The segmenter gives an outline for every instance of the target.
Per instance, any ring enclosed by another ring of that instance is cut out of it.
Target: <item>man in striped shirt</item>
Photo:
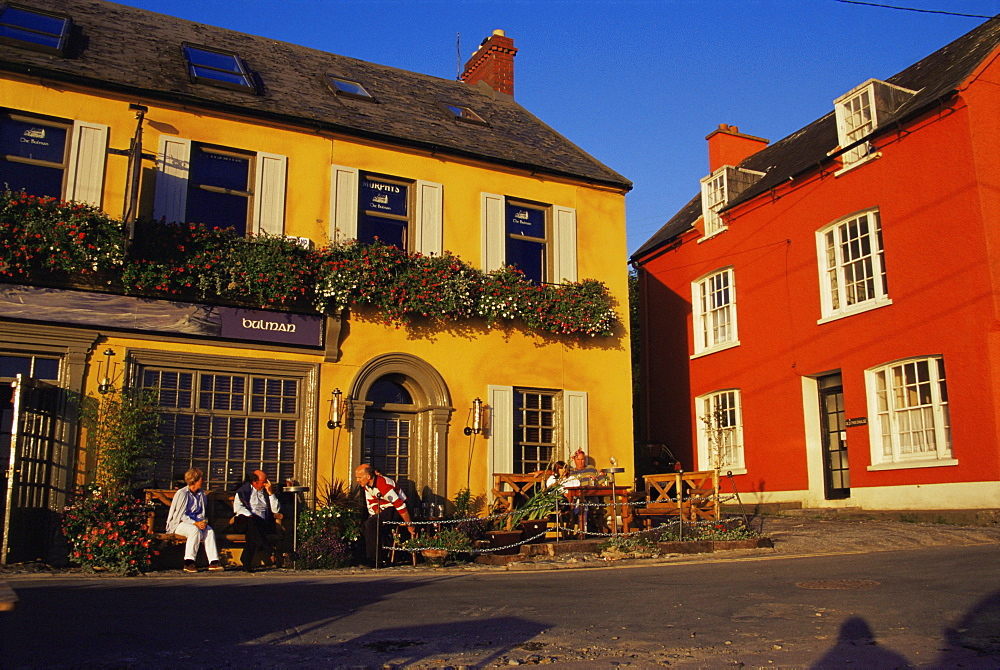
[[[406,523],[411,537],[416,537],[416,530],[412,523],[409,512],[406,507],[406,495],[393,480],[375,472],[374,468],[369,464],[362,464],[355,469],[356,482],[364,490],[367,509],[370,515],[364,524],[362,531],[365,541],[367,559],[376,567],[380,566],[381,548],[391,543],[391,525],[384,522],[401,520]]]

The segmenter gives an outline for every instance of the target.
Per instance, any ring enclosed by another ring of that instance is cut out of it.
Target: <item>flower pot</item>
[[[487,534],[491,549],[505,548],[490,553],[500,555],[510,555],[519,553],[519,546],[516,546],[522,537],[522,532],[519,530],[515,531],[488,531]]]
[[[540,519],[538,520],[525,520],[521,521],[523,535],[523,539],[528,540],[529,544],[545,542],[545,534],[548,524],[548,519]]]
[[[421,553],[427,563],[433,567],[443,567],[449,553],[448,549],[425,549],[421,551]]]

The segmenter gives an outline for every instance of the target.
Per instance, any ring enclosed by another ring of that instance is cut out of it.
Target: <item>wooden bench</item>
[[[642,521],[646,528],[651,528],[654,520],[678,518],[688,522],[696,522],[702,520],[716,520],[720,518],[719,485],[718,470],[712,470],[650,475],[644,475],[647,502],[645,507],[634,509],[634,515]]]
[[[215,532],[220,558],[224,563],[238,558],[242,561],[242,551],[246,543],[246,535],[232,531],[232,525],[235,520],[234,507],[235,491],[222,491],[212,490],[206,492],[206,520]],[[160,547],[183,546],[186,542],[186,536],[165,532],[166,519],[174,496],[179,489],[146,489],[144,493],[148,508],[147,523]],[[267,540],[274,553],[268,557],[274,565],[279,566],[283,563],[287,535],[284,528],[284,514],[278,513],[274,515],[276,532],[267,536]]]

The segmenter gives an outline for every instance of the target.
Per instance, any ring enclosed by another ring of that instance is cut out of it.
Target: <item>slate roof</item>
[[[1000,14],[885,81],[917,92],[889,117],[879,122],[879,127],[869,138],[893,129],[894,125],[918,114],[954,93],[959,85],[1000,45]],[[738,167],[766,173],[755,184],[728,203],[727,209],[750,200],[794,176],[798,176],[834,159],[827,154],[839,145],[835,115],[831,104],[831,111],[826,115],[744,160]],[[700,192],[630,257],[635,261],[667,244],[679,235],[691,228],[702,214]]]
[[[0,71],[20,72],[156,100],[167,100],[195,106],[326,130],[556,175],[629,190],[631,182],[584,152],[511,99],[481,87],[421,74],[99,0],[19,0],[20,5],[71,16],[75,29],[65,58],[0,43]],[[181,46],[183,42],[237,53],[262,83],[260,95],[190,82]],[[379,102],[375,103],[334,95],[324,80],[326,73],[361,82]],[[488,127],[457,121],[441,107],[441,102],[470,107],[488,122]]]

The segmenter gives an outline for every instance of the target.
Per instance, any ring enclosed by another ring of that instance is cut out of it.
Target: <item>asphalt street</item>
[[[20,599],[16,610],[0,617],[3,667],[165,667],[191,663],[204,667],[494,667],[536,663],[571,668],[680,666],[685,667],[1000,667],[1000,563],[997,544],[789,558],[768,556],[596,569],[483,572],[430,568],[409,572],[210,574],[118,578],[109,576],[15,575],[9,578]]]

